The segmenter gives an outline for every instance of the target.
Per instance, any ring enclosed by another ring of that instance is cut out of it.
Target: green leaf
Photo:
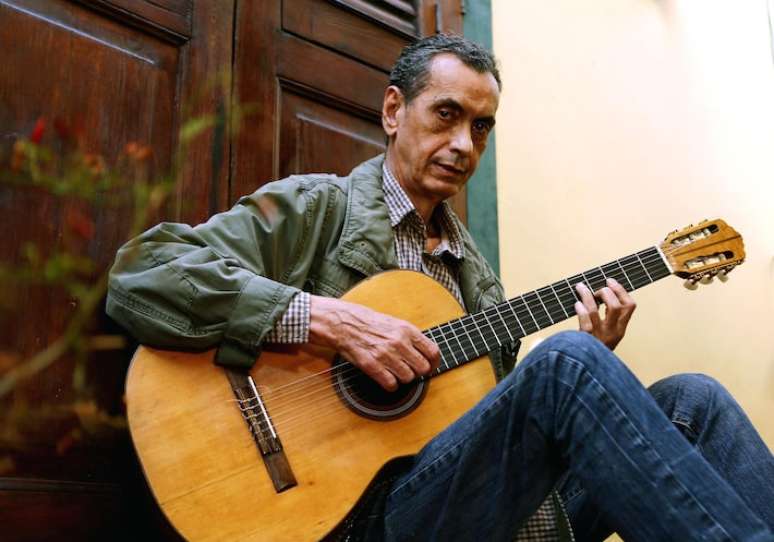
[[[186,143],[213,125],[215,121],[214,115],[204,115],[185,122],[180,131],[180,141]]]

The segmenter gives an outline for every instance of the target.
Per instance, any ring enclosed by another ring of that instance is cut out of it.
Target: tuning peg
[[[728,271],[724,269],[725,270],[720,270],[717,274],[718,279],[722,282],[727,282],[728,280]]]
[[[684,282],[684,287],[689,290],[696,290],[698,287],[697,280],[693,279],[689,279]]]
[[[710,284],[713,280],[714,276],[711,274],[705,274],[699,281],[703,284]]]

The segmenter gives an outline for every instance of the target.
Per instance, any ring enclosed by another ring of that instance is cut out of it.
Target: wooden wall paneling
[[[419,33],[419,25],[418,21],[419,13],[417,6],[427,3],[422,0],[392,0],[388,1],[368,0],[328,0],[333,4],[345,9],[349,9],[368,19],[373,23],[385,26],[403,34],[407,38],[417,37]]]
[[[231,154],[231,143],[229,135],[232,100],[232,66],[235,0],[219,0],[215,2],[199,0],[191,16],[195,31],[192,38],[184,47],[179,81],[180,87],[180,123],[192,118],[214,115],[216,120],[214,126],[197,137],[185,150],[185,157],[175,196],[176,206],[172,219],[193,224],[204,221],[211,215],[224,210],[230,206],[228,198]]]
[[[332,4],[315,0],[295,0],[286,4],[283,10],[283,29],[302,38],[329,48],[382,70],[388,72],[401,50],[409,41],[405,35],[399,34],[392,29],[376,24],[364,18],[361,14],[340,8]]]
[[[140,27],[149,33],[168,34],[179,39],[190,39],[192,35],[193,21],[193,0],[75,0],[87,7],[104,13],[115,20],[122,20],[126,24]]]
[[[37,117],[46,117],[51,134],[54,118],[82,125],[84,151],[103,154],[109,160],[119,155],[128,141],[140,141],[152,144],[151,170],[165,167],[171,151],[179,58],[178,47],[66,2],[0,2],[0,112],[3,141],[10,141],[20,134],[28,134]],[[95,476],[94,467],[100,463],[88,449],[78,454],[67,454],[55,469],[51,461],[42,460],[48,453],[56,458],[56,443],[77,427],[77,417],[57,410],[56,406],[74,400],[71,361],[63,360],[17,391],[10,403],[6,400],[0,416],[11,414],[22,402],[37,405],[52,405],[42,420],[31,420],[20,435],[25,444],[24,458],[41,458],[34,464],[18,456],[15,463],[23,470],[16,474],[81,478]],[[4,261],[18,262],[21,241],[32,240],[47,253],[65,249],[67,214],[83,209],[81,203],[54,198],[35,188],[11,189],[5,185],[0,212],[6,231],[19,231],[19,235],[4,239],[0,254]],[[3,347],[29,357],[59,336],[78,301],[60,289],[36,287],[17,291],[25,309],[12,326],[0,330]],[[133,210],[126,207],[102,207],[95,212],[94,238],[79,241],[100,270],[111,263],[116,247],[124,241]],[[107,372],[124,370],[117,364],[102,367]],[[120,390],[116,390],[114,401],[120,401]],[[111,476],[103,471],[97,477]]]
[[[251,193],[259,186],[278,177],[278,170],[275,166],[276,111],[278,84],[275,67],[277,54],[276,42],[281,30],[281,3],[277,0],[255,0],[237,3],[236,26],[234,40],[234,64],[235,90],[234,99],[257,108],[242,126],[233,143],[231,158],[231,182],[229,188],[229,201],[233,204],[240,196]]]
[[[372,119],[367,120],[324,104],[322,100],[309,98],[295,92],[293,88],[283,86],[281,90],[280,125],[280,176],[286,176],[296,172],[307,172],[318,171],[345,175],[357,164],[385,150],[384,135],[380,125]]]
[[[153,0],[68,1],[0,0],[0,145],[7,148],[17,137],[29,134],[37,118],[46,118],[48,135],[55,119],[81,126],[84,151],[102,154],[110,162],[122,153],[126,144],[135,141],[152,146],[149,168],[156,173],[169,169],[177,142],[177,132],[189,102],[202,94],[191,114],[220,114],[225,119],[231,90],[229,79],[222,86],[206,87],[212,74],[225,73],[228,79],[232,56],[234,1]],[[63,359],[0,401],[0,507],[3,539],[21,539],[51,529],[107,524],[124,526],[123,535],[142,535],[149,505],[126,431],[116,430],[93,431],[81,426],[79,417],[69,406],[75,398],[72,359]],[[0,186],[0,227],[6,234],[0,244],[0,260],[6,263],[20,262],[21,241],[32,240],[49,253],[65,247],[68,214],[75,210],[90,211],[80,203],[51,197],[38,188]],[[197,222],[227,205],[230,150],[223,122],[220,129],[197,138],[190,149],[167,218]],[[28,287],[15,291],[19,309],[0,324],[0,349],[28,355],[43,348],[60,334],[78,301],[59,288]],[[102,271],[112,262],[117,247],[124,242],[132,211],[128,206],[105,205],[104,201],[94,209],[94,237],[78,241]],[[123,376],[130,352],[112,352],[89,360],[87,379],[98,407],[115,416],[122,413]],[[94,333],[117,331],[116,326],[102,317]],[[25,525],[32,516],[48,520],[28,530]],[[33,408],[34,415],[17,416],[21,409]]]

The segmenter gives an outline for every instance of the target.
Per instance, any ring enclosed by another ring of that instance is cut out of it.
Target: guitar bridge
[[[283,449],[282,444],[275,430],[273,423],[251,376],[231,369],[225,369],[238,403],[239,409],[251,433],[261,455],[276,492],[279,493],[297,485],[296,480]]]

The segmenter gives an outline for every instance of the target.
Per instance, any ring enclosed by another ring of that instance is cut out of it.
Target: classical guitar
[[[334,352],[306,347],[284,347],[263,353],[248,374],[227,373],[213,363],[214,351],[191,354],[139,347],[129,370],[126,386],[129,428],[146,477],[160,506],[178,531],[190,540],[316,540],[325,536],[347,515],[379,469],[391,459],[417,452],[425,443],[468,410],[496,384],[486,354],[504,342],[518,339],[573,316],[576,297],[573,284],[583,282],[596,292],[610,276],[632,291],[674,273],[692,284],[723,276],[745,259],[741,236],[721,220],[712,220],[671,233],[662,243],[517,297],[475,314],[466,314],[449,292],[428,277],[411,271],[391,271],[368,278],[342,297],[412,322],[440,346],[443,362],[433,374],[388,394]]]

